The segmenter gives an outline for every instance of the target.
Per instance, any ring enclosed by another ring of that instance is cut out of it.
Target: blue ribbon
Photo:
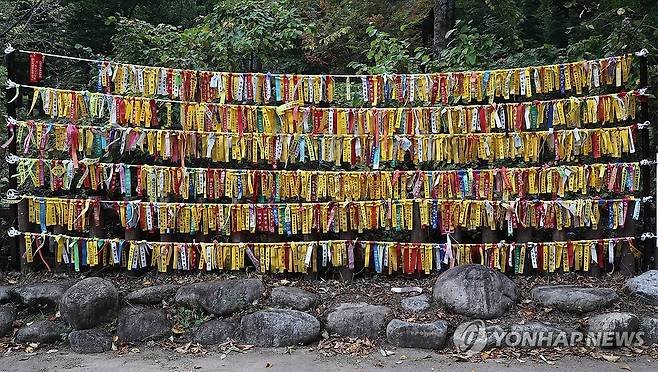
[[[46,221],[46,215],[45,202],[44,198],[40,198],[40,225],[42,234],[47,232]]]
[[[373,246],[374,260],[375,266],[375,270],[377,273],[381,273],[382,272],[382,268],[380,267],[379,258],[380,254],[378,245],[375,243]]]
[[[87,247],[87,241],[85,240],[81,240],[81,244],[80,249],[82,256],[81,261],[82,266],[87,266],[87,258],[88,254]]]

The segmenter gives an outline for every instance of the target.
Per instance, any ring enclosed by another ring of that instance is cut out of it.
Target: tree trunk
[[[435,0],[434,15],[433,50],[435,58],[438,58],[442,50],[446,48],[448,41],[446,37],[447,32],[453,28],[455,23],[455,0]]]

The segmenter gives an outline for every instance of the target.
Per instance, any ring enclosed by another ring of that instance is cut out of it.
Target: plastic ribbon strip
[[[244,257],[257,260],[260,271],[273,273],[294,272],[315,272],[322,268],[350,266],[349,247],[355,249],[357,255],[363,257],[366,269],[372,267],[378,272],[384,272],[419,273],[427,274],[458,265],[476,263],[505,272],[521,274],[525,267],[531,268],[532,252],[537,256],[537,272],[553,272],[560,269],[564,272],[575,271],[588,272],[595,264],[602,270],[611,266],[624,247],[637,257],[642,254],[635,246],[635,237],[626,237],[586,240],[516,243],[510,242],[473,244],[449,243],[412,243],[385,241],[363,241],[337,240],[270,243],[177,242],[134,241],[119,239],[85,238],[59,234],[23,232],[28,262],[32,262],[33,245],[49,240],[56,250],[56,262],[72,265],[77,271],[86,266],[120,266],[131,270],[148,267],[155,267],[162,273],[171,269],[188,271],[241,270],[253,267]]]

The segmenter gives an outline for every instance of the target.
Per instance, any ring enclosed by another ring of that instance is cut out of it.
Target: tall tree
[[[442,50],[446,48],[448,42],[445,35],[455,26],[455,0],[436,0],[434,8],[434,22],[433,45],[433,50],[435,57],[439,56]]]

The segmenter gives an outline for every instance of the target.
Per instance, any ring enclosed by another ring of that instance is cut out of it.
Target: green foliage
[[[181,30],[175,26],[163,24],[154,25],[138,19],[120,18],[111,17],[107,19],[107,24],[115,24],[117,32],[112,38],[116,58],[121,61],[151,65],[185,68],[196,68],[207,67],[203,61],[204,56],[200,55],[198,47],[193,43],[188,43],[191,30]]]
[[[451,39],[446,49],[442,51],[439,60],[434,63],[435,69],[445,70],[458,69],[471,69],[479,67],[490,61],[498,55],[504,52],[504,47],[501,46],[500,39],[496,39],[494,35],[488,34],[482,34],[472,25],[472,21],[466,22],[458,20],[455,28],[445,36]]]
[[[178,307],[176,311],[174,319],[176,323],[180,325],[184,330],[190,330],[199,325],[210,319],[210,316],[201,309],[197,308]]]
[[[456,1],[456,16],[460,20],[449,34],[449,46],[438,55],[431,55],[433,0],[186,0],[174,1],[76,0],[0,0],[0,33],[0,43],[8,42],[25,49],[35,49],[87,57],[105,56],[127,62],[194,68],[284,72],[332,73],[365,72],[377,73],[439,71],[502,67],[599,57],[648,48],[653,62],[658,50],[658,3],[644,0],[606,0],[595,2],[584,0],[462,0]],[[48,71],[59,82],[71,86],[70,81],[78,75],[89,76],[89,70],[80,75],[81,66],[69,67]]]
[[[299,49],[304,31],[312,31],[313,27],[312,23],[304,23],[297,11],[288,0],[267,1],[263,0],[232,0],[218,3],[207,15],[201,16],[195,26],[186,29],[164,24],[153,25],[141,20],[123,17],[119,18],[110,17],[107,23],[116,23],[117,32],[112,38],[115,53],[120,60],[163,65],[196,68],[207,68],[235,70],[249,70],[258,69],[279,70],[281,62],[295,55],[295,49]]]
[[[288,57],[287,53],[295,54],[295,49],[300,47],[302,34],[307,30],[312,31],[314,24],[303,22],[299,13],[289,0],[230,0],[219,2],[212,12],[203,18],[203,22],[198,26],[192,29],[188,36],[198,44],[206,48],[210,58],[208,62],[214,65],[225,66],[233,70],[253,70],[259,62],[266,70],[277,70],[279,61]]]
[[[401,40],[390,35],[389,33],[378,30],[372,23],[367,29],[368,35],[372,38],[369,49],[366,53],[367,60],[373,63],[371,67],[364,63],[356,62],[349,63],[348,67],[354,68],[358,73],[381,74],[386,74],[403,71],[419,72],[421,68],[429,62],[430,58],[425,48],[417,47],[414,54],[410,54],[410,42],[407,40]]]

